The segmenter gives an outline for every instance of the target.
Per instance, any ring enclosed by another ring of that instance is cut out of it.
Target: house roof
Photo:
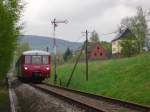
[[[123,28],[125,29],[121,29],[120,31],[112,41],[112,42],[117,40],[123,38],[125,34],[130,33],[134,35],[129,28]]]
[[[100,43],[101,42],[88,42],[88,47],[87,45],[88,53],[90,53],[91,52],[93,48],[95,48],[98,43],[101,47],[102,47]],[[83,47],[79,47],[76,51],[80,51],[82,48]],[[84,49],[85,49],[85,48],[84,47]]]
[[[100,46],[101,47],[103,46],[101,46],[100,42],[89,42],[88,45],[88,52],[91,52],[92,49],[95,48],[98,43]]]

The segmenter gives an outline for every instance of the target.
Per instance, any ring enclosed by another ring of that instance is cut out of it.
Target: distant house
[[[111,43],[112,43],[112,55],[115,56],[120,56],[121,54],[121,52],[122,48],[120,44],[122,40],[126,38],[131,39],[135,38],[135,35],[127,28],[123,28],[125,29],[121,29],[119,33],[117,35],[115,39],[113,39]]]
[[[90,42],[88,44],[88,49],[87,54],[88,52],[88,58],[89,60],[93,60],[106,59],[107,57],[107,53],[105,49],[104,49],[100,43],[101,42],[94,42],[96,43]],[[73,56],[75,57],[76,56],[80,53],[81,49],[81,46],[80,48],[73,52]],[[85,48],[82,52],[82,57],[81,55],[80,60],[84,60],[85,58]]]
[[[104,49],[100,43],[101,42],[97,42],[95,43],[89,43],[88,46],[88,59],[91,60],[102,59],[106,59],[107,58],[107,54],[105,49]]]

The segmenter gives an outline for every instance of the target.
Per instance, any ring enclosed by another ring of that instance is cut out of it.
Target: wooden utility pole
[[[86,79],[88,82],[88,77],[89,79],[88,74],[88,33],[89,33],[87,29],[85,32],[82,32],[86,34],[86,38],[85,47],[85,52],[86,56],[85,54],[86,58],[85,56],[86,60]]]
[[[61,21],[57,21],[54,17],[54,20],[50,22],[53,24],[53,33],[54,47],[54,83],[57,83],[57,48],[55,35],[56,27],[57,27],[59,23],[63,23],[67,24],[69,22],[67,20]]]

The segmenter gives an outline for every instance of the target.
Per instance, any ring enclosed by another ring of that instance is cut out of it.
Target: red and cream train
[[[38,50],[30,50],[32,51],[27,51],[23,52],[16,64],[16,73],[17,75],[20,79],[33,81],[33,80],[37,81],[41,81],[40,82],[46,78],[50,77],[51,67],[51,56],[49,52],[42,51]]]

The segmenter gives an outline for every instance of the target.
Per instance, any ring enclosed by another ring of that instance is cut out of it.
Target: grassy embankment
[[[109,60],[90,62],[89,65],[89,81],[85,81],[85,64],[81,63],[78,65],[73,77],[70,86],[70,88],[76,89],[97,94],[111,97],[125,100],[133,102],[139,103],[150,106],[150,53],[146,53],[135,57],[120,59]],[[64,86],[66,84],[74,64],[64,64],[66,65],[59,66],[58,69],[59,79],[60,77]],[[51,80],[53,80],[53,77],[51,77]]]
[[[0,112],[10,112],[10,106],[9,99],[8,88],[5,86],[7,85],[5,85],[0,82]]]

